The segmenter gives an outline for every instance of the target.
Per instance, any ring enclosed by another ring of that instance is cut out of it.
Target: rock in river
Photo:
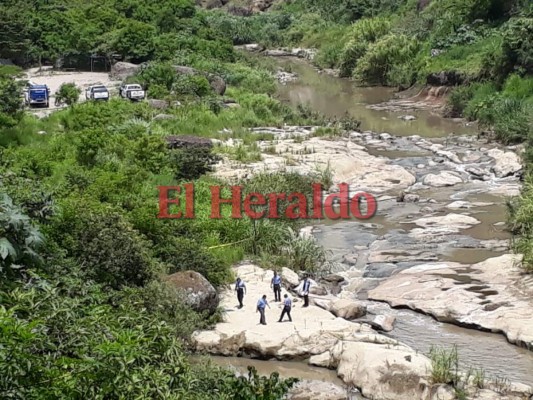
[[[333,301],[330,306],[330,310],[335,316],[343,318],[347,320],[351,320],[359,318],[366,315],[366,306],[358,302],[352,300],[344,299],[338,299],[340,300]]]
[[[214,312],[218,306],[219,298],[216,290],[207,279],[197,272],[193,271],[181,271],[168,276],[166,279],[167,283],[172,287],[181,291],[184,293],[187,304],[197,311],[205,311]]]
[[[522,167],[519,156],[515,153],[510,151],[505,152],[499,149],[491,149],[486,153],[496,161],[495,165],[492,168],[492,170],[496,176],[496,177],[500,178],[515,174],[520,171],[521,171]]]
[[[511,343],[533,348],[533,280],[523,278],[520,266],[520,256],[508,254],[468,266],[456,263],[429,263],[406,269],[391,277],[374,289],[368,292],[369,299],[385,301],[394,307],[401,306],[423,311],[442,321],[503,333]]]
[[[222,305],[226,311],[223,322],[218,323],[212,331],[195,332],[192,337],[192,341],[197,351],[204,351],[212,354],[232,356],[245,355],[266,359],[275,358],[279,360],[306,360],[311,364],[318,365],[334,369],[347,386],[359,388],[365,398],[388,400],[436,400],[434,386],[430,383],[429,374],[431,364],[428,358],[409,347],[376,332],[367,324],[352,322],[336,317],[329,312],[313,305],[306,308],[293,307],[292,314],[293,322],[276,323],[281,311],[282,304],[273,302],[273,294],[270,287],[272,272],[251,264],[244,264],[235,268],[235,274],[243,278],[247,285],[247,292],[242,310],[237,308],[237,300],[231,287],[222,294]],[[263,294],[267,294],[271,308],[266,310],[267,326],[259,325],[259,316],[256,312],[256,302]],[[395,284],[394,289],[401,290],[400,285]],[[394,292],[390,288],[387,292]]]
[[[463,182],[462,178],[457,174],[453,172],[448,171],[444,171],[437,174],[429,174],[424,177],[423,182],[424,185],[435,187],[441,187],[452,186]]]

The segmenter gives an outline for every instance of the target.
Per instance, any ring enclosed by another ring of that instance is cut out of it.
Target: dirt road
[[[81,102],[85,101],[85,91],[89,86],[98,84],[105,85],[108,89],[112,97],[118,95],[118,88],[121,82],[111,80],[108,73],[75,71],[71,72],[59,71],[55,71],[47,67],[29,69],[25,71],[26,75],[24,79],[36,84],[46,84],[50,89],[51,97],[50,106],[48,109],[44,108],[28,108],[29,111],[41,118],[50,114],[54,111],[63,107],[54,107],[55,98],[54,94],[63,83],[74,83],[82,89],[79,100]]]

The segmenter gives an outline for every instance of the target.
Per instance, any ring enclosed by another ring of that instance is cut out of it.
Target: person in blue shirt
[[[267,301],[267,296],[263,295],[261,299],[260,298],[257,304],[257,311],[255,311],[260,313],[260,324],[265,325],[266,325],[265,310],[266,305],[270,308],[270,307]]]
[[[237,278],[235,285],[235,290],[237,293],[237,298],[239,302],[239,308],[241,309],[243,306],[243,301],[244,295],[246,292],[246,287],[245,283],[240,279],[242,278]]]
[[[276,271],[274,271],[274,275],[271,281],[271,288],[273,288],[275,296],[275,300],[276,302],[281,301],[281,278]]]
[[[282,322],[282,321],[284,317],[286,313],[288,317],[290,322],[292,322],[291,314],[290,314],[292,307],[292,301],[289,297],[288,294],[285,294],[284,297],[284,307],[282,311],[281,315],[278,322]]]
[[[306,275],[303,282],[302,292],[304,299],[304,303],[303,307],[308,307],[309,305],[309,294],[311,282]]]

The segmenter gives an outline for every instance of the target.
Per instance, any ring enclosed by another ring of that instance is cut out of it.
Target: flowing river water
[[[351,81],[318,72],[304,61],[291,58],[279,58],[275,61],[285,70],[297,73],[298,80],[279,86],[277,98],[293,105],[306,104],[316,111],[329,116],[341,116],[347,113],[361,121],[361,130],[384,132],[398,136],[417,135],[438,140],[456,134],[477,135],[476,128],[462,122],[443,118],[430,110],[409,111],[395,109],[371,108],[367,106],[389,101],[393,96],[393,91],[387,88],[358,88]],[[487,375],[533,385],[533,352],[508,343],[503,335],[489,333],[438,322],[432,318],[410,310],[394,310],[384,303],[369,302],[368,307],[369,314],[392,314],[396,316],[395,328],[388,335],[427,355],[432,345],[448,347],[457,346],[463,367],[483,368]],[[461,233],[465,236],[481,240],[498,239],[508,240],[511,236],[501,226],[506,219],[505,198],[466,188],[459,190],[451,188],[435,188],[418,193],[438,201],[465,200],[472,202],[491,202],[490,206],[473,212],[482,223]],[[260,361],[221,357],[212,357],[214,361],[224,366],[232,365],[243,373],[248,365],[254,365],[261,374],[268,374],[277,370],[283,376],[295,376],[305,379],[323,380],[340,384],[333,371],[324,371],[299,362]],[[354,252],[354,246],[360,244],[362,232],[357,228],[361,223],[354,221],[325,221],[317,226],[318,231],[315,235],[323,246],[332,251],[333,259],[339,261],[346,255]],[[390,204],[370,221],[374,226],[373,235],[382,236],[406,228],[403,219],[409,211],[408,206],[400,216],[390,212],[396,200],[391,199]],[[501,250],[482,248],[458,248],[445,251],[439,255],[439,261],[452,261],[471,264],[503,254]],[[386,157],[392,160],[408,160],[412,156],[415,162],[420,153],[372,149],[368,150],[373,155]],[[407,114],[415,116],[415,120],[407,122],[398,118]],[[365,300],[365,289],[358,293],[359,298]]]

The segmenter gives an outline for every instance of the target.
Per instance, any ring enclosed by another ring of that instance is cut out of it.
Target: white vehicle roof
[[[124,86],[128,88],[138,89],[142,89],[141,85],[137,84],[128,84]]]

